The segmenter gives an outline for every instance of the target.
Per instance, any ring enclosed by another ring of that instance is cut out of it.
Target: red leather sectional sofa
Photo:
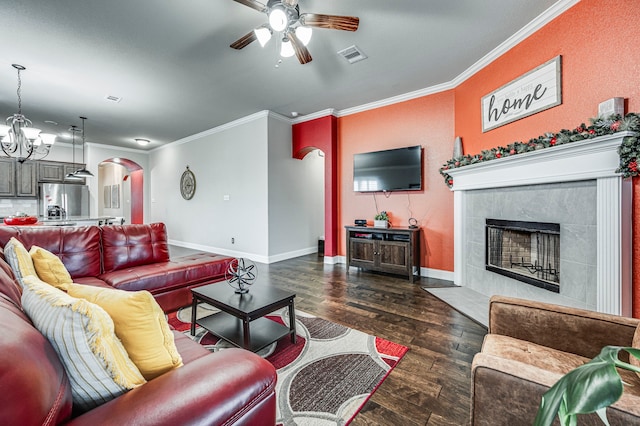
[[[61,362],[46,338],[33,325],[21,308],[21,290],[0,248],[0,322],[3,326],[0,343],[0,425],[129,425],[171,425],[190,424],[223,425],[274,425],[276,413],[276,371],[270,363],[248,351],[234,348],[212,353],[183,334],[174,331],[176,346],[185,364],[77,417],[73,416],[72,398],[69,381]],[[128,289],[147,288],[167,308],[173,308],[190,298],[189,288],[211,281],[212,276],[220,279],[225,262],[218,256],[205,254],[169,260],[164,224],[97,227],[61,228],[47,227],[0,227],[0,243],[3,247],[11,236],[16,236],[29,249],[33,243],[60,255],[76,282]]]
[[[0,226],[0,244],[3,248],[12,236],[22,242],[28,251],[34,244],[58,255],[76,283],[115,288],[125,290],[147,290],[153,294],[156,300],[166,313],[191,304],[191,288],[223,280],[225,270],[232,258],[210,253],[199,253],[170,259],[166,227],[163,223],[147,224],[73,227],[55,226]]]

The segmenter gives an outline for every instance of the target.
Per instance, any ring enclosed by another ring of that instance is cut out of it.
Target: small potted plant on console
[[[389,217],[387,212],[386,211],[382,211],[374,216],[374,227],[379,228],[388,228],[389,226]]]

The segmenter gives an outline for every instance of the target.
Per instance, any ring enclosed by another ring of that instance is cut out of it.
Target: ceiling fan
[[[357,31],[359,24],[359,17],[331,15],[311,13],[300,13],[298,4],[298,0],[268,0],[266,5],[254,0],[233,0],[239,3],[266,14],[269,22],[251,31],[231,44],[230,47],[238,50],[242,49],[257,39],[263,47],[270,38],[274,31],[282,33],[281,55],[286,57],[295,54],[301,64],[305,64],[313,60],[306,46],[311,36],[311,27],[349,31]]]

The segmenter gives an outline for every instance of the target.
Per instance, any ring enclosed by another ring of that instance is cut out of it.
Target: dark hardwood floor
[[[412,284],[405,278],[362,271],[352,268],[347,275],[346,265],[325,265],[322,258],[314,254],[267,265],[258,264],[258,285],[271,285],[296,292],[296,309],[408,346],[410,350],[379,388],[351,424],[355,426],[368,425],[463,425],[469,424],[470,394],[470,366],[474,354],[480,350],[482,340],[487,331],[485,327],[468,318],[422,289],[421,286],[441,283],[423,277]]]
[[[296,292],[296,308],[323,318],[408,346],[410,350],[353,421],[351,425],[464,425],[469,423],[470,393],[470,366],[474,354],[479,351],[486,329],[420,288],[429,282],[425,277],[412,284],[405,278],[362,271],[352,268],[348,275],[345,265],[325,265],[322,258],[314,254],[302,257],[267,265],[259,265],[258,281]]]

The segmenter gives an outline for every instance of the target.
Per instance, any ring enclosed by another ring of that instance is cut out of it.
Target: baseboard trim
[[[421,276],[431,278],[445,280],[454,282],[454,272],[436,269],[422,267],[420,273]]]
[[[253,253],[232,250],[204,245],[184,242],[169,239],[168,243],[175,246],[217,254],[238,258],[244,258],[249,259],[255,262],[267,264],[273,263],[318,252],[316,246],[271,256],[260,255]]]

